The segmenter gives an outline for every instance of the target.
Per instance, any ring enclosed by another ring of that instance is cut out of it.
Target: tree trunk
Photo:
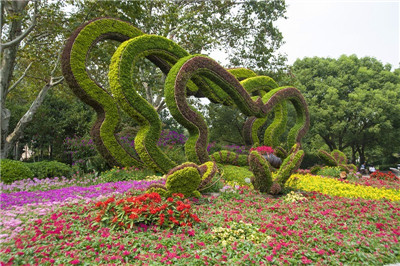
[[[36,24],[36,19],[37,3],[35,3],[35,12],[32,20],[32,24],[23,33],[22,30],[23,19],[12,19],[8,30],[6,41],[0,43],[0,53],[1,57],[0,68],[0,141],[0,158],[6,158],[13,146],[16,139],[12,142],[7,141],[9,129],[9,124],[11,113],[5,106],[7,96],[11,89],[13,89],[21,80],[20,78],[12,87],[10,84],[13,77],[13,73],[17,56],[17,52],[21,41],[31,32]],[[0,1],[0,24],[1,35],[3,35],[2,28],[3,30],[3,23],[5,15],[16,17],[23,17],[25,8],[30,0],[21,0],[19,1]]]
[[[28,110],[22,117],[17,124],[15,128],[12,133],[8,135],[5,139],[4,144],[1,155],[1,158],[6,158],[9,153],[12,146],[19,138],[22,135],[23,131],[31,120],[32,120],[34,115],[37,111],[38,109],[41,105],[49,89],[53,87],[54,85],[50,83],[44,86]]]

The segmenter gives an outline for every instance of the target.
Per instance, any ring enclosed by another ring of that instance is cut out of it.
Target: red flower
[[[134,219],[138,218],[138,215],[136,213],[132,213],[129,217],[130,219]]]

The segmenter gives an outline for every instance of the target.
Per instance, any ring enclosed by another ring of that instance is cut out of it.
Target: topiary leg
[[[271,187],[273,183],[272,179],[272,175],[268,161],[256,151],[252,151],[250,154],[248,159],[249,161],[250,170],[253,172],[254,176],[252,179],[252,183],[255,189],[260,191],[261,192],[265,192],[269,193]]]
[[[286,182],[294,171],[298,169],[301,163],[304,156],[304,151],[300,149],[300,145],[301,144],[297,143],[292,148],[289,155],[283,162],[281,166],[276,174],[275,182],[277,182],[282,188]]]

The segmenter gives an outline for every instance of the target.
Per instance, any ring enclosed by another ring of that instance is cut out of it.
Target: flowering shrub
[[[232,221],[228,223],[228,227],[217,227],[212,229],[213,235],[211,237],[221,243],[222,246],[226,246],[236,241],[241,240],[247,240],[257,244],[268,242],[272,238],[265,234],[260,232],[258,227],[250,223],[245,223],[241,221],[237,222]]]
[[[132,228],[136,225],[142,224],[151,225],[156,225],[160,227],[167,227],[172,228],[182,226],[191,226],[195,223],[200,221],[196,214],[192,214],[190,202],[187,199],[183,201],[184,195],[182,194],[174,194],[165,200],[157,193],[153,192],[154,193],[145,193],[141,195],[132,197],[124,198],[118,200],[113,196],[104,201],[97,202],[95,206],[99,209],[98,215],[95,219],[95,224],[98,224],[109,227],[113,229],[118,228]]]
[[[283,199],[286,202],[291,203],[295,203],[305,201],[307,201],[307,198],[303,196],[303,194],[296,192],[292,191],[286,195]]]
[[[388,173],[384,173],[379,171],[373,172],[375,173],[370,174],[370,178],[372,178],[380,180],[394,181],[398,181],[400,179],[397,176],[390,171]]]
[[[260,147],[252,148],[251,147],[250,152],[255,150],[256,151],[257,151],[262,154],[269,154],[267,153],[272,154],[274,151],[275,150],[271,147],[267,146],[258,146]]]
[[[378,188],[370,186],[364,186],[350,183],[346,182],[342,182],[337,179],[333,178],[327,178],[320,176],[309,175],[305,175],[293,174],[286,183],[286,185],[294,189],[300,189],[306,191],[311,191],[320,192],[327,195],[354,198],[374,199],[376,200],[383,199],[387,199],[393,201],[400,201],[400,191],[391,189],[382,188]]]

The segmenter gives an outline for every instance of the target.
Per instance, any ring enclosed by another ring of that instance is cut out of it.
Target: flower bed
[[[200,218],[201,222],[188,226],[181,226],[174,229],[167,229],[143,223],[129,229],[115,230],[96,224],[99,202],[103,202],[109,197],[101,193],[101,188],[115,196],[115,200],[131,198],[133,193],[139,194],[150,181],[133,181],[102,184],[88,187],[83,190],[71,189],[70,197],[57,201],[50,202],[40,201],[34,204],[15,203],[7,205],[8,210],[1,210],[3,228],[0,234],[0,263],[13,265],[30,264],[42,265],[47,264],[107,265],[124,263],[138,265],[146,264],[153,265],[173,264],[178,265],[210,265],[223,264],[227,265],[314,264],[324,265],[339,264],[362,264],[379,265],[400,262],[400,201],[362,199],[369,194],[361,193],[359,198],[348,198],[322,194],[317,192],[289,193],[286,197],[274,198],[267,198],[263,195],[245,187],[234,188],[237,192],[221,192],[220,196],[203,196],[197,201],[177,203],[183,211],[190,204],[190,210]],[[318,177],[322,180],[315,188],[328,186],[326,193],[335,192],[339,185],[326,178]],[[359,193],[360,189],[368,187],[340,182],[336,180],[339,184],[350,186]],[[340,190],[343,196],[353,196],[353,194],[344,195],[347,190]],[[15,192],[8,195],[32,192]],[[100,188],[100,192],[96,195],[96,188]],[[46,192],[55,195],[55,191]],[[296,173],[295,177],[302,177]]]
[[[398,190],[382,188],[378,188],[370,186],[363,186],[358,184],[342,182],[338,179],[319,176],[309,175],[293,174],[287,182],[286,185],[295,189],[298,189],[306,191],[314,191],[319,192],[330,195],[337,196],[352,198],[357,198],[374,199],[378,200],[382,199],[386,199],[394,201],[400,201],[400,191]]]

